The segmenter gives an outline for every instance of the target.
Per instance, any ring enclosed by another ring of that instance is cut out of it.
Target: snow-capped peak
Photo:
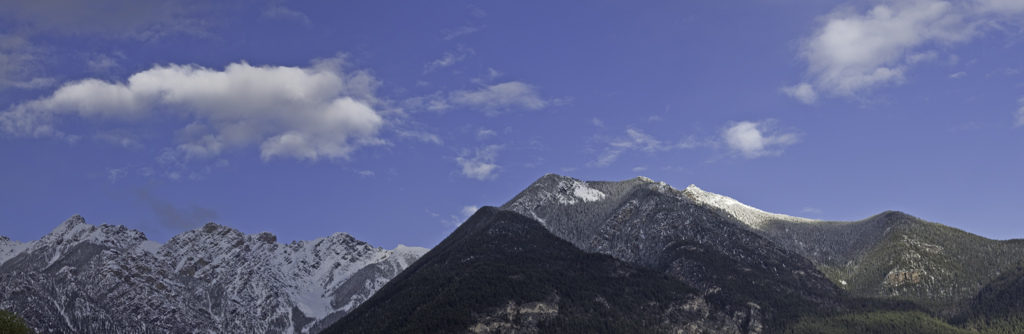
[[[50,232],[51,235],[62,235],[70,233],[70,232],[78,229],[91,227],[91,225],[88,225],[85,220],[82,216],[76,214],[66,220],[59,225]]]
[[[0,264],[2,264],[11,258],[15,256],[29,245],[22,243],[12,240],[5,236],[0,236]]]
[[[767,212],[742,203],[730,197],[705,191],[695,185],[691,184],[684,189],[683,193],[696,202],[700,204],[721,210],[747,225],[754,228],[760,228],[769,221],[780,220],[792,222],[817,222],[817,220]]]
[[[129,248],[147,240],[145,236],[140,230],[129,229],[122,225],[111,225],[103,224],[98,226],[88,224],[82,216],[74,215],[65,221],[39,240],[32,243],[30,251],[42,248],[53,247],[61,252],[81,242],[88,242],[93,244],[119,248]]]

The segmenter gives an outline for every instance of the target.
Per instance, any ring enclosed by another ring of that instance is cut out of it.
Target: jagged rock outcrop
[[[141,232],[120,226],[86,224],[82,217],[74,216],[37,241],[20,243],[0,239],[0,308],[14,311],[41,333],[314,333],[332,323],[367,299],[390,279],[416,260],[427,249],[401,246],[393,250],[380,249],[341,232],[321,239],[280,244],[270,233],[247,235],[234,229],[212,223],[174,237],[163,245],[148,240]]]

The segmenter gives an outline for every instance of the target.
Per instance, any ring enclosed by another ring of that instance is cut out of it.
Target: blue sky
[[[996,239],[1024,238],[1024,176],[1024,0],[787,1],[594,1],[584,6],[570,2],[225,1],[105,0],[89,2],[16,0],[3,3],[0,22],[0,234],[22,241],[37,239],[72,214],[82,214],[91,223],[125,224],[159,241],[212,220],[251,233],[271,231],[284,241],[311,239],[341,231],[385,248],[400,244],[433,247],[477,206],[500,205],[546,172],[589,180],[619,180],[644,175],[682,188],[692,183],[769,211],[826,219],[855,221],[891,208]]]

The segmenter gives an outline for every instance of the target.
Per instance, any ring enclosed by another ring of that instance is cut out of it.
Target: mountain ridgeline
[[[392,250],[377,248],[343,233],[319,239],[282,244],[270,233],[246,235],[234,229],[211,223],[200,228],[177,235],[164,244],[148,241],[141,232],[120,226],[88,225],[81,216],[74,216],[40,239],[24,244],[0,237],[0,308],[18,315],[38,333],[315,333],[342,317],[424,253],[427,249],[401,246]]]
[[[994,241],[892,210],[856,222],[827,222],[766,212],[692,185],[681,190],[643,177],[619,182],[588,182],[549,173],[499,208],[483,207],[445,240],[324,333],[399,332],[545,333],[550,332],[743,333],[1023,333],[1024,241]]]
[[[5,326],[29,327],[41,333],[337,333],[952,333],[1024,333],[1024,240],[992,240],[891,210],[859,221],[830,222],[766,212],[692,185],[681,190],[643,177],[617,182],[584,181],[549,173],[500,207],[482,207],[432,250],[401,246],[392,250],[376,248],[342,233],[319,239],[281,244],[269,233],[248,235],[213,223],[158,244],[123,226],[89,225],[76,215],[36,242],[19,243],[0,236],[0,306]]]

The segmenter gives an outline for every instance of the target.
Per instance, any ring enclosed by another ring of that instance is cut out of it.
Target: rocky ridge
[[[231,228],[211,223],[200,228],[177,235],[164,244],[149,241],[141,232],[120,226],[86,224],[82,217],[74,216],[40,239],[23,244],[0,238],[0,295],[0,308],[16,312],[39,332],[114,333],[314,333],[332,323],[357,306],[426,251],[422,248],[400,246],[392,250],[374,247],[341,232],[321,239],[280,244],[270,233],[247,235]]]

